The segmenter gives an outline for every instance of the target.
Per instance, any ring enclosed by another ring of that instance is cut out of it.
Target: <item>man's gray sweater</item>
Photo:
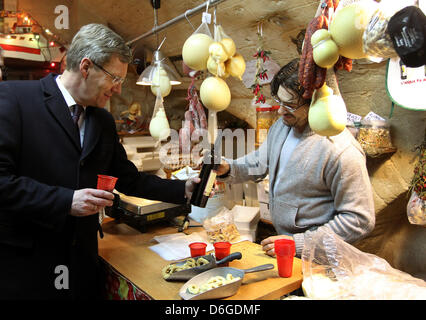
[[[269,202],[269,210],[277,233],[294,236],[296,246],[296,255],[300,257],[303,247],[305,235],[322,228],[329,228],[349,243],[356,241],[368,234],[374,228],[375,220],[375,215],[372,189],[367,171],[365,155],[361,147],[350,132],[346,129],[337,136],[326,137],[315,134],[308,125],[304,131],[300,141],[294,150],[285,168],[283,176],[277,176],[279,160],[281,149],[288,135],[290,129],[280,118],[269,130],[267,141],[258,149],[237,160],[225,159],[230,165],[230,172],[228,177],[220,180],[229,183],[239,183],[250,180],[257,181],[264,179],[269,172],[270,190],[275,186],[273,197],[270,191]]]

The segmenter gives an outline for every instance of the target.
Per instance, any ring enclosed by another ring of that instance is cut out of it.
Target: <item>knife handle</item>
[[[261,271],[269,270],[274,268],[274,265],[272,264],[266,264],[258,266],[251,268],[242,270],[246,273],[256,272]]]
[[[234,252],[224,258],[218,261],[216,261],[217,266],[218,265],[232,261],[237,259],[241,259],[242,258],[242,254],[239,252]]]

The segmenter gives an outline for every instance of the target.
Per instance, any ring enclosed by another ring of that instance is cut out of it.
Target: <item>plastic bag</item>
[[[384,0],[379,3],[377,8],[370,19],[368,25],[363,34],[363,50],[367,55],[369,60],[376,62],[380,62],[385,59],[392,58],[397,56],[391,37],[388,32],[388,24],[393,15],[407,5],[407,3],[390,0]]]
[[[302,254],[302,271],[304,276],[302,287],[306,297],[317,299],[360,299],[364,300],[391,299],[411,300],[426,299],[426,282],[399,270],[392,268],[386,260],[372,254],[362,252],[353,246],[347,243],[331,231],[317,230],[319,231],[305,237],[305,242]]]
[[[212,35],[210,31],[209,25],[211,22],[211,14],[207,13],[209,12],[204,12],[202,15],[202,22],[198,28],[197,28],[193,34],[195,34],[200,33],[205,34],[212,38]]]
[[[152,118],[150,123],[149,128],[150,133],[153,138],[159,141],[165,140],[170,134],[170,128],[166,113],[164,107],[163,102],[163,98],[161,94],[157,94]]]
[[[206,231],[208,238],[211,243],[223,241],[227,241],[231,242],[235,241],[239,239],[240,235],[235,224],[232,212],[226,208],[223,208],[218,214],[212,217],[205,220],[203,226]]]
[[[357,136],[357,140],[360,144],[367,156],[372,157],[372,158],[381,156],[384,154],[395,152],[396,148],[392,145],[390,131],[390,125],[387,121],[383,120],[368,120],[362,119],[359,125],[359,130]]]
[[[214,28],[214,40],[218,42],[222,41],[225,38],[229,38],[231,37],[227,35],[223,29],[221,25],[215,25]]]
[[[182,49],[182,56],[185,69],[189,68],[195,71],[201,71],[207,69],[207,60],[209,56],[209,48],[210,44],[214,41],[211,34],[208,24],[209,24],[211,19],[211,15],[204,11],[202,18],[202,23],[185,42]],[[192,72],[187,70],[187,72],[191,77],[196,75],[196,72]]]
[[[369,23],[363,34],[363,50],[367,55],[369,60],[376,62],[380,62],[384,59],[391,58],[397,56],[397,54],[393,46],[392,40],[387,32],[388,23],[391,17],[384,12],[382,7],[377,9],[371,18]]]
[[[426,201],[422,200],[417,194],[417,193],[413,191],[407,205],[407,213],[408,219],[411,224],[422,225],[426,226]]]

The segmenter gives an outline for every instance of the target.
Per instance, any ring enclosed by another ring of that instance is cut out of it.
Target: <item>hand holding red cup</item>
[[[97,187],[97,189],[99,189],[112,192],[114,190],[116,182],[118,179],[118,178],[111,176],[98,174]]]

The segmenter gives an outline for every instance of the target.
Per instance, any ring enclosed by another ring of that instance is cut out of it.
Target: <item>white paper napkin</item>
[[[193,242],[203,242],[207,244],[206,251],[214,250],[213,244],[211,244],[208,240],[207,234],[205,230],[199,232],[188,235],[181,233],[170,234],[161,236],[157,236],[152,239],[160,243],[155,245],[148,247],[153,251],[159,255],[164,259],[170,261],[185,259],[190,257],[190,253],[189,244]],[[234,244],[246,240],[250,240],[248,236],[242,234],[237,241],[231,242]]]

